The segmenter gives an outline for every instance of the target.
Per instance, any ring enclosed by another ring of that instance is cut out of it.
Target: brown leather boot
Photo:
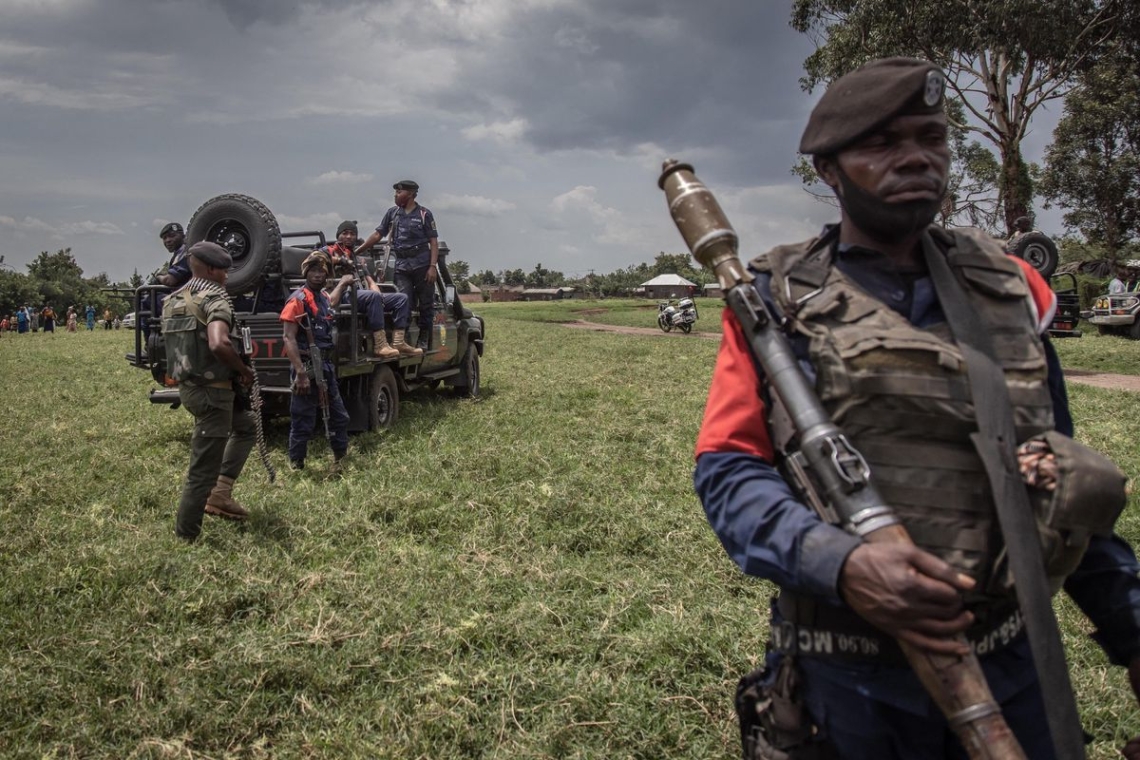
[[[405,330],[401,329],[396,329],[393,334],[392,347],[396,349],[401,355],[412,356],[420,356],[424,353],[422,349],[412,346],[405,342]]]
[[[373,331],[374,347],[373,355],[382,359],[390,359],[397,358],[402,353],[396,348],[388,344],[385,331],[383,330]],[[397,343],[395,338],[392,343]],[[397,330],[396,335],[401,334]]]
[[[232,490],[234,483],[234,479],[224,476],[219,476],[215,486],[208,497],[204,511],[209,514],[235,520],[243,520],[249,517],[248,511],[239,503],[232,498]]]

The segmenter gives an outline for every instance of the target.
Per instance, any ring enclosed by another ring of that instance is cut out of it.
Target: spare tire
[[[1010,253],[1015,256],[1024,260],[1040,273],[1047,280],[1051,277],[1057,267],[1059,259],[1056,244],[1046,235],[1037,231],[1033,231],[1020,236],[1014,243]]]
[[[280,229],[274,216],[267,207],[252,197],[238,194],[228,194],[209,199],[194,213],[187,227],[186,242],[188,246],[203,240],[216,243],[226,248],[234,260],[228,272],[226,288],[231,295],[243,293],[260,284],[268,273],[275,272],[279,267],[282,243]]]

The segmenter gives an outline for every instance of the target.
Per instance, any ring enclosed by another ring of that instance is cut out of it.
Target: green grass
[[[691,488],[692,448],[717,347],[716,341],[612,335],[563,328],[575,309],[609,307],[607,302],[561,304],[490,304],[477,309],[489,322],[483,398],[475,401],[424,392],[406,398],[395,429],[354,437],[343,477],[327,476],[328,448],[317,442],[303,474],[285,470],[283,420],[269,428],[280,483],[270,486],[254,455],[234,492],[254,514],[244,526],[208,518],[200,542],[186,547],[172,536],[173,515],[188,456],[190,415],[147,404],[148,375],[125,364],[127,332],[0,336],[0,381],[8,396],[6,424],[0,430],[0,578],[0,756],[17,758],[598,757],[734,757],[739,749],[731,698],[736,679],[762,658],[769,584],[741,576],[710,532]],[[1140,727],[1136,707],[1122,675],[1085,637],[1088,623],[1064,601],[1060,608],[1086,726],[1097,735],[1093,758],[1107,758]],[[1073,403],[1084,438],[1110,452],[1131,475],[1140,470],[1126,394],[1073,386]],[[619,301],[617,310],[587,318],[617,324],[656,313]],[[719,308],[701,301],[701,330],[719,330]],[[1133,541],[1140,539],[1140,525],[1131,507],[1120,528]]]
[[[1083,336],[1079,338],[1061,338],[1053,341],[1064,367],[1090,371],[1133,375],[1140,374],[1140,342],[1121,336],[1103,336],[1098,334],[1095,327],[1083,322],[1080,326]]]

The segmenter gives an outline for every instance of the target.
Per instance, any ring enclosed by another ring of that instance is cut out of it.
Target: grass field
[[[712,535],[691,488],[692,449],[718,343],[693,336],[658,338],[605,334],[561,327],[584,307],[597,322],[653,327],[656,305],[607,302],[488,305],[482,400],[418,392],[405,400],[395,429],[354,437],[343,476],[327,476],[328,449],[317,443],[303,474],[285,469],[283,421],[269,428],[279,482],[271,486],[253,455],[235,493],[254,514],[243,526],[208,518],[200,542],[186,547],[172,536],[173,515],[188,455],[189,414],[148,405],[149,376],[123,362],[129,332],[0,336],[0,384],[6,396],[0,463],[0,617],[0,758],[297,758],[318,757],[483,758],[726,758],[738,756],[738,733],[730,702],[735,680],[763,657],[769,584],[741,576]],[[1091,757],[1112,758],[1126,737],[1140,732],[1140,716],[1120,670],[1109,668],[1078,611],[1064,600],[1058,602],[1086,729],[1096,737]],[[1081,438],[1109,452],[1131,476],[1140,472],[1130,393],[1070,387]],[[1070,366],[1132,366],[1140,344],[1092,336],[1064,344],[1063,355]],[[719,331],[719,308],[702,299],[698,331]],[[1140,524],[1132,504],[1119,529],[1133,542],[1140,540]]]

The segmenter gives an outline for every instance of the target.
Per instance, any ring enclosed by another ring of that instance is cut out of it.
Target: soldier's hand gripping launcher
[[[665,162],[658,184],[665,191],[671,215],[696,261],[716,274],[726,301],[736,317],[771,390],[786,408],[798,437],[802,458],[822,492],[823,508],[832,511],[843,526],[867,542],[914,544],[909,535],[874,487],[868,465],[831,420],[802,371],[786,337],[752,284],[753,278],[737,256],[738,238],[713,195],[695,176],[690,165],[671,160]],[[1026,757],[1001,715],[975,655],[957,656],[934,654],[899,641],[905,656],[973,760],[1016,760]]]

